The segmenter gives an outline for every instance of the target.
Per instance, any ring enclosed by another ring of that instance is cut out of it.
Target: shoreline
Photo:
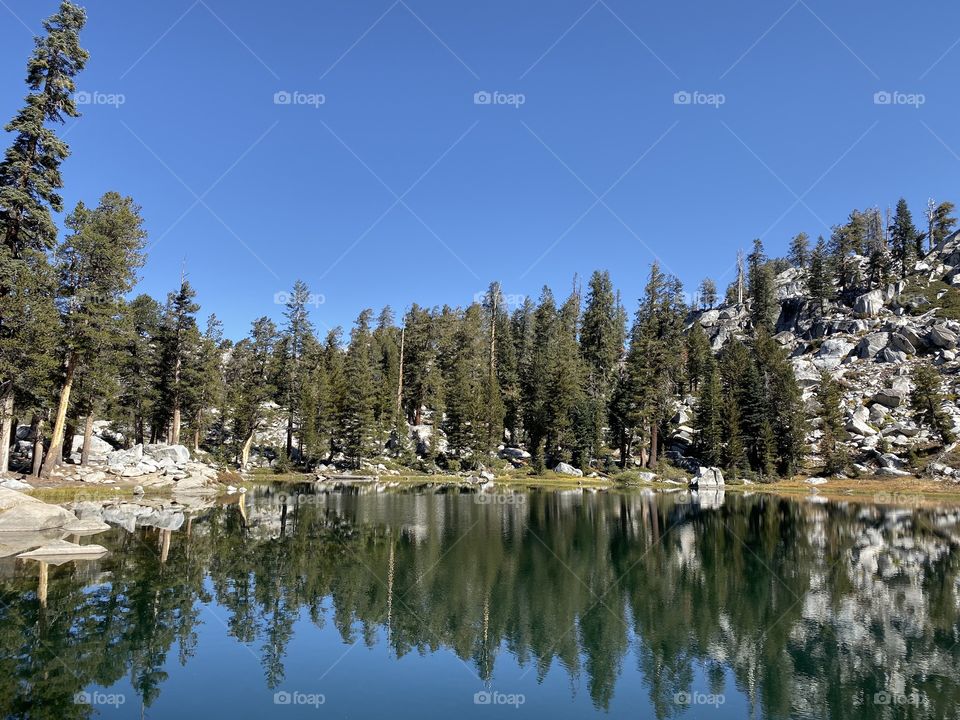
[[[905,506],[960,503],[960,484],[940,482],[914,477],[890,478],[883,477],[829,479],[822,485],[809,485],[805,476],[766,483],[729,483],[717,489],[737,493],[761,493],[796,499],[803,497],[820,497],[830,500],[865,500],[876,504]],[[647,489],[662,492],[676,492],[688,490],[686,483],[675,481],[632,482],[622,483],[606,477],[580,477],[556,475],[528,476],[502,475],[492,481],[497,490],[545,490],[626,491]],[[88,499],[107,499],[118,497],[125,500],[174,498],[170,490],[146,488],[146,493],[134,494],[137,482],[124,481],[109,485],[91,485],[78,482],[34,487],[28,494],[48,502],[70,502],[83,494]],[[249,490],[254,487],[275,484],[313,484],[317,482],[316,475],[295,473],[281,474],[255,473],[241,477],[235,473],[222,473],[220,482]],[[357,485],[377,483],[409,488],[425,485],[444,487],[479,487],[456,475],[382,475],[378,479],[357,481]],[[236,494],[221,493],[218,498],[229,498]]]

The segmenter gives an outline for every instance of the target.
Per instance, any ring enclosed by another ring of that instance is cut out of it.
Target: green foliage
[[[942,407],[945,400],[942,390],[942,383],[939,373],[930,365],[925,363],[917,366],[913,372],[913,378],[914,387],[910,399],[911,409],[918,424],[929,428],[939,436],[943,445],[951,443],[954,438],[952,420]]]

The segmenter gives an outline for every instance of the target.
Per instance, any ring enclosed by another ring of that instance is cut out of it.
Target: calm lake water
[[[306,486],[299,498],[288,489],[271,488],[248,494],[243,502],[200,512],[176,531],[115,529],[91,538],[112,551],[102,559],[49,568],[46,608],[39,602],[37,564],[0,560],[0,707],[3,716],[29,718],[521,718],[952,718],[960,714],[960,511],[731,494],[538,492],[480,497],[457,492],[344,490],[316,493]]]

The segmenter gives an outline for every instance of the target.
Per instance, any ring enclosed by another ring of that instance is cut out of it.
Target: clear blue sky
[[[362,307],[466,304],[494,278],[512,295],[537,295],[543,283],[566,296],[574,274],[608,268],[632,311],[654,255],[692,289],[707,274],[726,286],[736,250],[761,235],[771,254],[781,254],[795,232],[825,233],[853,207],[890,206],[903,193],[919,221],[927,198],[960,200],[959,6],[954,2],[784,0],[650,3],[582,0],[457,2],[449,0],[282,0],[269,4],[239,0],[167,0],[153,3],[87,0],[89,65],[77,84],[83,92],[123,95],[123,105],[92,104],[65,130],[74,154],[64,167],[67,206],[114,189],[133,196],[143,206],[152,244],[140,288],[160,298],[176,284],[184,260],[205,312],[215,310],[235,338],[260,314],[280,315],[273,296],[301,277],[326,301],[312,312],[318,328],[351,322]],[[1,0],[0,10],[0,119],[10,118],[22,102],[24,67],[39,20],[55,10],[56,0]],[[523,105],[474,103],[478,91],[523,94]],[[274,104],[279,91],[325,96],[323,105]],[[923,105],[874,103],[875,92],[922,94]],[[723,105],[674,103],[680,91],[723,95]]]

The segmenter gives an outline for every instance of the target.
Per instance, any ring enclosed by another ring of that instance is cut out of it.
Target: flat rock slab
[[[18,559],[28,559],[40,561],[55,565],[59,565],[67,562],[79,560],[93,560],[101,558],[108,552],[106,548],[98,545],[80,545],[57,539],[34,550],[18,555]]]
[[[91,535],[110,530],[111,526],[102,520],[92,517],[87,517],[70,522],[63,526],[61,530],[70,534],[77,535]]]
[[[23,502],[7,509],[0,514],[0,533],[7,532],[24,532],[39,531],[62,527],[67,524],[78,520],[74,514],[59,506],[46,503],[30,498],[33,502]]]

